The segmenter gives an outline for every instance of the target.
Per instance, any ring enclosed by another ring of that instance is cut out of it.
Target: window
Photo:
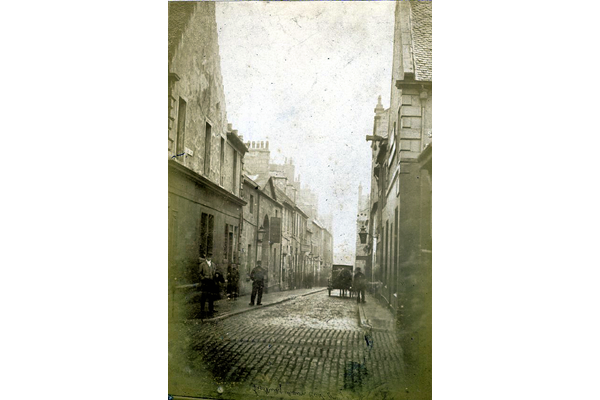
[[[249,208],[250,206],[250,213],[253,214],[254,204],[254,196],[252,195],[250,195]]]
[[[220,183],[222,187],[224,184],[224,169],[225,149],[225,141],[222,137],[220,143],[220,167],[219,165],[220,171]]]
[[[233,176],[232,183],[233,193],[236,194],[238,193],[237,182],[237,153],[234,149],[233,154]]]
[[[238,263],[238,227],[234,225],[233,249],[233,255],[232,259],[234,263]]]
[[[399,224],[398,217],[399,217],[398,212],[398,206],[395,209],[395,219],[393,239],[394,243],[393,242],[394,254],[394,259],[393,266],[394,264],[393,283],[393,289],[396,293],[398,286],[398,222]]]
[[[210,172],[211,145],[212,141],[212,128],[210,124],[206,122],[205,133],[205,146],[204,169],[204,173],[207,177],[208,176]]]
[[[180,96],[179,101],[178,120],[177,131],[175,155],[178,155],[184,153],[184,147],[186,115],[186,102]],[[183,159],[183,157],[175,157],[178,159]]]
[[[214,220],[214,216],[206,213],[202,213],[201,216],[200,239],[199,249],[201,254],[206,253],[204,254],[213,253],[213,238]]]
[[[247,271],[249,271],[251,270],[253,254],[252,256],[252,248],[251,244],[248,245],[246,261],[247,261]]]
[[[224,259],[228,262],[233,262],[233,253],[235,245],[234,240],[234,230],[232,225],[225,224],[225,230],[224,253]]]
[[[386,221],[386,227],[384,239],[384,270],[383,283],[389,287],[388,276],[388,270],[389,272],[388,263],[388,254],[389,244],[388,246],[389,238],[389,221]]]
[[[382,180],[381,184],[382,192],[381,197],[382,195],[382,205],[385,206],[387,202],[386,188],[387,188],[389,172],[388,169],[388,165],[389,164],[385,163],[382,169]]]

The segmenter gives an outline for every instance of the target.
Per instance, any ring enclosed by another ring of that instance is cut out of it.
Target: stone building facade
[[[281,236],[278,226],[283,210],[283,205],[274,199],[270,182],[266,182],[261,186],[245,174],[244,179],[244,191],[243,196],[247,203],[243,209],[243,218],[242,235],[240,241],[241,245],[240,270],[240,294],[247,294],[251,292],[250,273],[260,259],[262,265],[267,271],[266,290],[276,291],[281,289],[281,274],[280,270],[281,258]],[[264,231],[262,241],[258,242],[258,231],[261,227]]]
[[[431,398],[431,199],[432,159],[431,155],[432,127],[432,39],[431,35],[432,5],[431,1],[398,1],[396,5],[391,94],[389,110],[385,110],[379,101],[375,111],[374,134],[366,137],[372,144],[373,164],[372,177],[374,181],[369,212],[371,218],[369,224],[371,260],[383,285],[380,296],[396,313],[399,337],[404,353],[404,361],[409,375],[416,378],[408,383],[412,398]],[[382,132],[384,119],[388,121],[386,132]]]
[[[239,240],[241,232],[242,209],[246,204],[240,193],[244,154],[248,151],[242,140],[227,122],[224,94],[221,73],[214,2],[170,2],[169,6],[168,119],[168,203],[170,315],[175,316],[177,289],[191,283],[191,270],[197,267],[200,253],[211,253],[218,270],[225,274],[233,263],[239,263]]]
[[[286,159],[283,164],[272,163],[270,158],[269,141],[255,141],[245,143],[249,151],[245,156],[244,163],[248,176],[252,178],[259,187],[266,187],[268,182],[272,183],[273,193],[273,198],[282,205],[281,224],[281,243],[279,253],[280,257],[279,289],[291,289],[305,287],[310,280],[314,285],[321,281],[319,272],[326,268],[331,269],[333,254],[333,240],[330,233],[325,234],[323,226],[318,220],[317,209],[317,196],[308,188],[301,186],[300,178],[296,178],[293,159]],[[328,254],[328,262],[324,261],[324,253],[326,247]],[[319,249],[319,253],[312,252],[313,248]],[[318,229],[318,236],[313,232]],[[315,229],[313,221],[317,224]]]
[[[372,143],[372,177],[369,232],[371,249],[376,247],[371,243],[375,238],[377,242],[376,256],[372,258],[380,267],[379,276],[385,286],[382,295],[392,308],[397,309],[400,285],[399,270],[420,258],[420,238],[418,241],[421,220],[419,212],[412,212],[421,208],[419,172],[421,168],[419,161],[422,152],[431,146],[431,60],[419,59],[418,63],[416,54],[428,54],[431,58],[431,2],[397,2],[393,71],[393,84],[389,109],[385,110],[380,100],[375,108],[374,135],[366,137]],[[429,40],[419,38],[419,34],[426,36],[429,31]]]
[[[281,254],[282,238],[281,228],[282,224],[283,204],[276,199],[273,183],[269,177],[251,176],[246,175],[244,177],[244,198],[247,203],[243,210],[244,224],[242,231],[241,245],[244,249],[244,255],[242,261],[243,267],[240,276],[246,280],[246,285],[243,285],[244,291],[250,290],[249,273],[259,260],[262,267],[267,270],[267,279],[265,283],[266,292],[282,290]],[[258,240],[258,229],[264,231],[262,241]]]

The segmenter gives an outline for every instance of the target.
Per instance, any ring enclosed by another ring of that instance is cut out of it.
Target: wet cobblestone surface
[[[240,315],[233,323],[252,324],[259,322],[261,326],[267,327],[280,326],[284,325],[290,328],[299,328],[359,330],[356,307],[356,303],[346,298],[333,297],[329,298],[326,291],[303,297],[272,307]]]
[[[299,298],[267,308],[237,315],[212,323],[179,324],[173,340],[178,340],[178,345],[170,348],[170,366],[169,387],[172,394],[214,398],[242,399],[251,398],[281,398],[292,399],[315,398],[363,398],[394,398],[395,384],[402,381],[401,351],[392,332],[366,332],[359,326],[356,303],[353,299],[329,297],[326,291]]]

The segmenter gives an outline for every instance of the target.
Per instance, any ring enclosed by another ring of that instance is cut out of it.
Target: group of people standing
[[[235,300],[239,297],[239,271],[237,265],[233,264],[229,267],[226,280],[222,273],[218,270],[212,260],[212,253],[203,253],[200,255],[198,268],[194,272],[192,280],[199,285],[201,312],[205,316],[205,306],[208,301],[208,312],[211,316],[215,313],[214,306],[214,301],[220,299],[221,288],[226,282],[226,287],[228,299]],[[259,263],[251,272],[249,277],[252,282],[252,286],[251,299],[249,305],[262,305],[262,300],[264,285],[267,276],[267,272]],[[365,275],[361,272],[361,268],[356,268],[356,272],[354,276],[354,288],[357,293],[357,302],[361,302],[365,303],[365,288],[366,282]],[[350,274],[349,279],[353,279]],[[312,280],[310,284],[312,287]]]
[[[205,307],[208,302],[208,315],[215,315],[214,305],[214,301],[221,299],[221,288],[225,286],[227,294],[228,300],[236,300],[239,296],[239,272],[238,267],[235,263],[230,265],[227,272],[227,280],[217,268],[212,260],[212,253],[200,253],[198,268],[193,273],[192,280],[198,284],[198,289],[200,292],[200,298],[201,314],[205,315]],[[255,299],[257,300],[256,304],[261,305],[264,283],[266,276],[266,270],[259,265],[251,271],[250,278],[253,282],[252,288],[251,301],[250,305],[254,305]]]

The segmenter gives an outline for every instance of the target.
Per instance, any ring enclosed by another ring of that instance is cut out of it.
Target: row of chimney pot
[[[253,142],[247,142],[246,145],[247,148],[256,148],[254,149],[263,148],[268,149],[269,147],[269,141],[266,141],[266,147],[264,141],[258,142],[251,141]]]

